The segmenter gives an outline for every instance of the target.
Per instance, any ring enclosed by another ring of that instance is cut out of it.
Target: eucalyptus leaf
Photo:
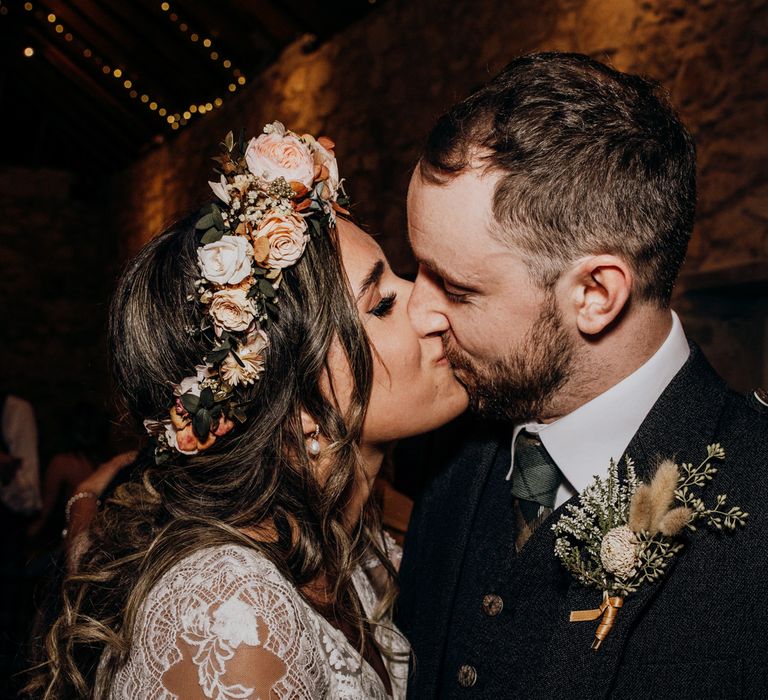
[[[213,218],[213,222],[215,227],[223,232],[224,226],[224,222],[220,211],[216,204],[212,205],[212,210],[211,214]]]
[[[207,409],[202,408],[196,412],[193,419],[193,428],[198,437],[203,441],[207,440],[211,429],[211,414]]]
[[[195,225],[196,230],[205,230],[210,228],[215,225],[213,213],[208,213],[203,216],[199,219]]]
[[[263,279],[258,279],[258,285],[261,292],[267,299],[273,299],[276,295],[275,289],[273,288],[271,283],[267,280]]]
[[[209,409],[213,406],[214,402],[214,397],[212,389],[210,387],[206,387],[201,391],[200,398],[200,403],[201,407],[205,409]]]
[[[180,397],[181,403],[185,410],[191,414],[195,414],[198,410],[200,405],[200,401],[199,397],[189,392],[187,392]]]
[[[217,242],[223,238],[224,232],[214,227],[208,229],[201,239],[201,243],[205,245]]]
[[[213,364],[217,364],[225,359],[230,352],[229,348],[221,348],[213,350],[206,355],[205,358],[207,362]]]

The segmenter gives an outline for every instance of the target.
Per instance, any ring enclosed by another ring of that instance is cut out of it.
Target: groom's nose
[[[449,330],[450,324],[443,310],[444,296],[438,282],[420,265],[408,304],[408,313],[412,324],[419,336],[424,337],[441,334]]]

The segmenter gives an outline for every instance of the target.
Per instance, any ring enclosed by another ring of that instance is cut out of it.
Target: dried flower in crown
[[[176,452],[192,456],[206,449],[247,419],[244,389],[258,381],[263,372],[270,323],[278,316],[279,291],[284,270],[298,263],[311,237],[335,224],[335,211],[346,213],[347,199],[339,174],[331,140],[307,135],[298,136],[276,121],[264,127],[263,133],[246,143],[242,135],[236,141],[231,131],[222,144],[222,155],[217,158],[219,180],[208,182],[218,201],[203,207],[195,225],[200,237],[197,254],[200,277],[195,283],[196,297],[204,309],[201,327],[189,331],[203,334],[211,346],[194,375],[174,384],[174,401],[162,419],[145,421],[145,426],[156,441],[156,459],[160,464]]]

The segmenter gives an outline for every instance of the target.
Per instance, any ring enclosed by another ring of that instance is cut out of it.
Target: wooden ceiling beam
[[[134,112],[126,107],[117,99],[55,46],[50,43],[44,43],[42,36],[39,40],[42,46],[43,58],[66,78],[71,81],[81,89],[93,96],[97,105],[105,105],[122,117],[131,130],[137,134],[146,132],[149,126],[149,121],[140,119]],[[155,117],[160,122],[159,118]]]

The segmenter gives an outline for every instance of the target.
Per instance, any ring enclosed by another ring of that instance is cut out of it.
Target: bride
[[[110,336],[114,377],[130,412],[150,433],[155,453],[140,477],[118,488],[104,504],[92,530],[92,545],[64,586],[64,607],[46,642],[47,660],[35,679],[40,697],[171,698],[404,698],[409,648],[391,621],[399,550],[383,533],[369,494],[387,448],[398,439],[436,428],[464,411],[467,399],[445,359],[440,338],[418,338],[405,315],[411,284],[393,274],[378,244],[345,217],[346,199],[330,141],[292,133],[277,121],[248,142],[227,136],[219,160],[220,179],[210,184],[218,200],[151,241],[128,266],[119,283],[111,309]]]

